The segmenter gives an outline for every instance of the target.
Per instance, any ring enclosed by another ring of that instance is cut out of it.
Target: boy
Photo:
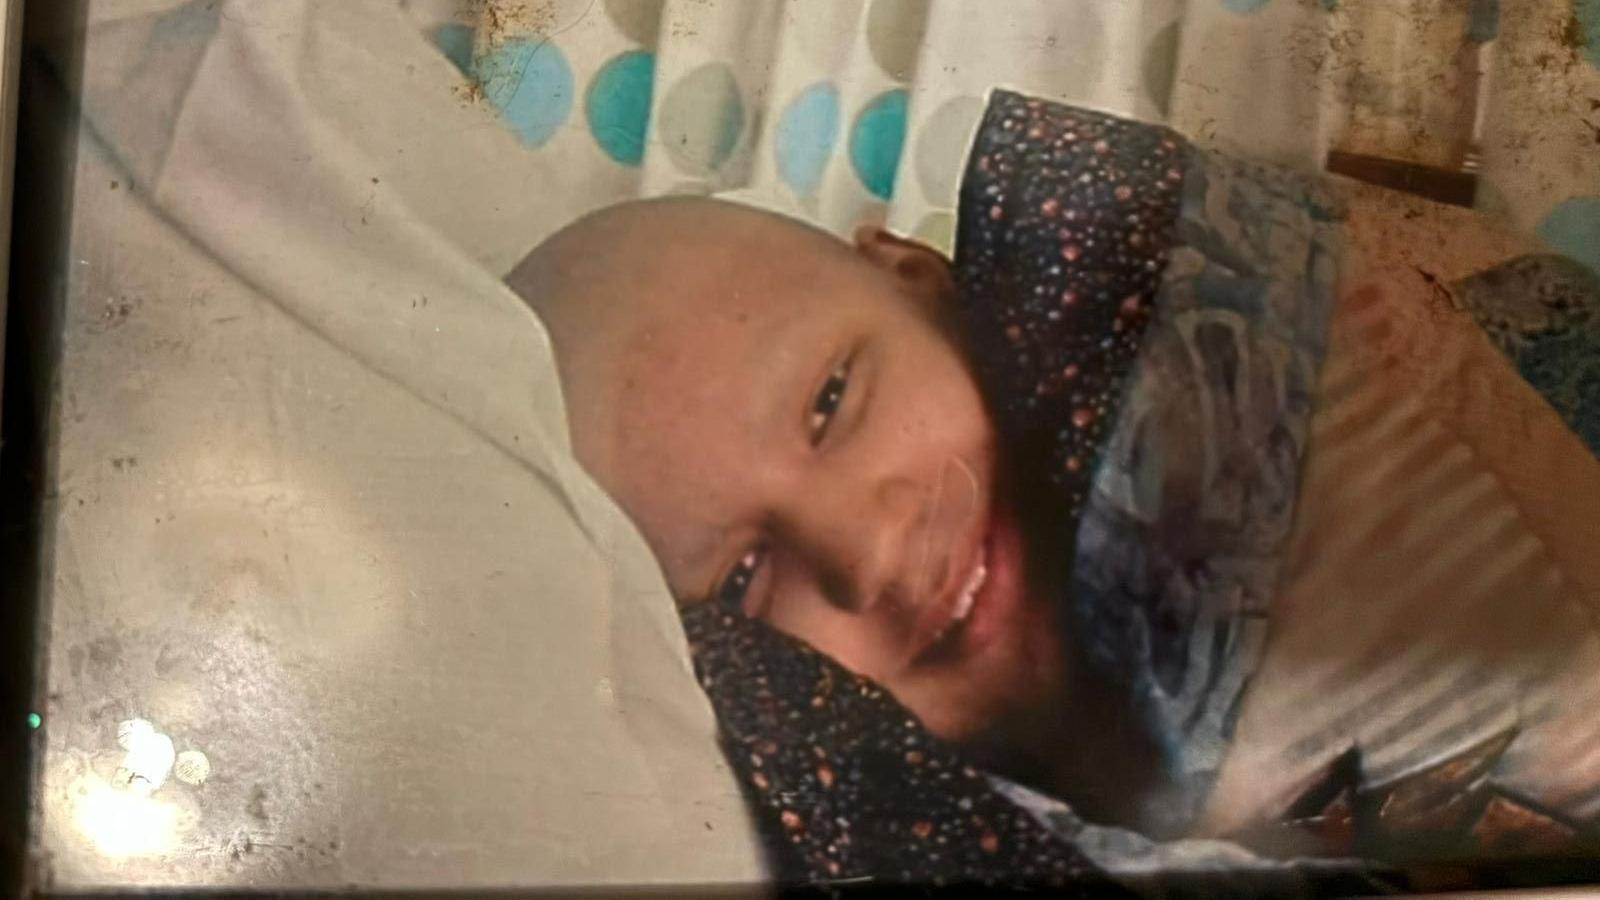
[[[1399,335],[1490,383],[1491,412],[1516,411],[1542,458],[1558,459],[1579,497],[1600,500],[1592,460],[1506,366],[1435,305],[1409,302],[1376,265],[1353,279],[1331,251],[1332,212],[1266,176],[1204,158],[1168,132],[997,93],[967,172],[956,272],[937,252],[870,227],[849,244],[771,214],[700,200],[663,200],[611,208],[573,225],[534,251],[507,280],[544,318],[556,346],[577,456],[642,529],[676,595],[688,604],[707,600],[768,624],[884,688],[930,732],[1063,797],[1089,818],[1164,833],[1232,834],[1287,818],[1361,818],[1346,807],[1393,798],[1398,778],[1436,761],[1489,756],[1469,784],[1443,784],[1444,801],[1473,808],[1445,831],[1482,830],[1493,801],[1521,816],[1518,834],[1548,838],[1576,825],[1526,819],[1539,804],[1587,820],[1600,775],[1589,764],[1592,730],[1527,703],[1595,686],[1597,639],[1582,615],[1562,617],[1566,638],[1532,627],[1480,655],[1471,640],[1436,646],[1390,608],[1318,604],[1375,571],[1427,565],[1429,547],[1412,545],[1403,561],[1364,531],[1341,543],[1328,533],[1353,516],[1310,453],[1306,508],[1293,516],[1312,395],[1318,393],[1317,441],[1406,381],[1386,339]],[[1296,673],[1332,671],[1362,683],[1360,665],[1422,645],[1471,710],[1420,721],[1380,692],[1338,694],[1385,726],[1374,733],[1336,703],[1320,711]],[[1574,584],[1496,586],[1502,597],[1534,597],[1536,618],[1596,601],[1570,537],[1550,542]],[[1334,365],[1312,389],[1335,274],[1344,289],[1333,319]],[[1381,498],[1419,475],[1376,465],[1356,486]],[[1209,190],[1232,179],[1230,200],[1253,197],[1258,206],[1223,224]],[[1313,727],[1290,746],[1277,737],[1296,705]],[[1580,505],[1549,503],[1557,525],[1581,531]],[[1145,339],[1158,292],[1174,327]],[[1190,350],[1217,362],[1194,376],[1173,374]],[[1470,432],[1484,416],[1454,408],[1441,419]],[[1417,391],[1445,390],[1425,363],[1410,378]],[[1517,789],[1478,797],[1486,772]],[[1511,574],[1544,584],[1552,567],[1520,566]],[[1531,482],[1508,489],[1518,499],[1550,495]],[[1381,765],[1347,765],[1349,742]],[[1334,837],[1324,852],[1371,850]],[[1442,596],[1426,584],[1401,599]]]
[[[558,351],[576,454],[646,533],[675,594],[687,602],[715,600],[772,624],[882,685],[936,733],[959,741],[997,727],[1017,728],[1066,702],[1054,611],[1026,586],[1024,538],[1000,461],[997,435],[948,319],[954,287],[948,266],[934,251],[872,227],[858,230],[855,246],[776,215],[714,201],[676,198],[615,207],[583,220],[540,247],[511,275],[510,282],[544,317]]]

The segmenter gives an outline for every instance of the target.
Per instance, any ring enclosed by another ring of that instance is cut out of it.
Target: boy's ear
[[[919,242],[900,237],[877,225],[862,225],[856,228],[853,242],[859,254],[896,278],[909,293],[921,300],[940,305],[955,293],[955,286],[949,262],[936,250]]]

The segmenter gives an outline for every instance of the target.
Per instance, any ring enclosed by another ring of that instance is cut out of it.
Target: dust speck
[[[256,820],[264,822],[268,821],[268,814],[266,806],[267,795],[263,785],[255,784],[252,788],[246,808],[247,813]]]
[[[122,648],[119,640],[114,637],[104,637],[92,641],[88,646],[88,658],[94,665],[103,667],[112,665],[121,661]]]
[[[101,315],[102,320],[108,327],[115,327],[124,323],[141,303],[140,298],[132,298],[125,296],[119,296],[106,299]]]
[[[195,750],[186,750],[178,754],[174,770],[175,776],[181,781],[190,785],[198,786],[204,783],[211,773],[211,765],[207,756],[202,752]]]

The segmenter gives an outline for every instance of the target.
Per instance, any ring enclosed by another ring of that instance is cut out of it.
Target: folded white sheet
[[[545,233],[606,196],[526,156],[480,106],[460,100],[458,76],[392,1],[254,2],[247,0],[92,18],[73,226],[51,515],[47,687],[38,846],[42,878],[60,890],[102,885],[449,886],[754,883],[763,871],[738,790],[722,763],[708,706],[694,681],[672,603],[640,538],[569,457],[560,393],[543,329],[497,275]],[[119,725],[137,718],[168,739],[186,769],[168,771],[117,744]]]

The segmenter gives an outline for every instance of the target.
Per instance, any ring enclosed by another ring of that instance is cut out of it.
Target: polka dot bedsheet
[[[1356,117],[1373,114],[1392,122],[1419,115],[1403,89],[1375,101],[1359,40],[1375,10],[1415,22],[1462,16],[1459,46],[1418,46],[1378,75],[1422,85],[1438,78],[1434,61],[1466,47],[1484,69],[1471,123],[1478,207],[1591,267],[1600,267],[1600,2],[1585,0],[1513,5],[1491,0],[1441,5],[1431,0],[1387,0],[1358,6],[1333,0],[1135,0],[1113,4],[1082,0],[1019,0],[1003,7],[931,0],[839,0],[822,4],[781,0],[476,0],[408,0],[422,29],[529,152],[557,157],[574,179],[591,178],[608,201],[643,195],[726,193],[807,217],[842,233],[862,221],[880,221],[948,250],[954,245],[956,182],[986,97],[994,86],[1171,126],[1187,137],[1250,158],[1314,170]]]

